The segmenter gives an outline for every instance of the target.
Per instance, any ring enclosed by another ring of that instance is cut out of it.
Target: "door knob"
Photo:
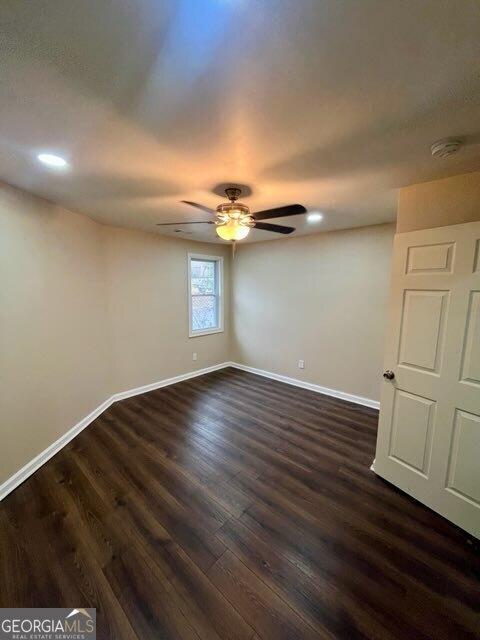
[[[394,372],[390,370],[387,370],[383,372],[383,377],[388,380],[392,380],[396,377],[395,376]]]

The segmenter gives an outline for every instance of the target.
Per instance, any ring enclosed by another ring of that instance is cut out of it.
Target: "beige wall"
[[[241,246],[233,263],[233,286],[234,359],[244,364],[378,401],[381,376],[394,225],[381,225]],[[305,359],[306,369],[298,369],[298,359]]]
[[[112,376],[106,302],[105,267],[101,227],[84,216],[68,213],[59,208],[10,188],[0,188],[0,483],[39,453],[111,395],[114,389]]]
[[[113,345],[113,353],[117,390],[121,391],[151,383],[165,378],[228,361],[230,356],[230,247],[171,239],[157,235],[129,230],[105,227],[109,300]],[[188,338],[187,252],[224,256],[225,302],[225,331],[221,333]],[[197,352],[197,361],[193,362],[192,353]]]
[[[198,244],[139,232],[104,227],[83,216],[69,212],[17,190],[0,186],[0,484],[42,451],[114,393],[229,360],[230,351],[229,313],[230,257],[228,247]],[[226,329],[224,333],[189,339],[187,303],[187,251],[226,255]],[[192,351],[199,353],[197,363],[192,361]]]
[[[470,222],[480,220],[480,171],[411,186],[400,189],[397,220],[397,233]]]

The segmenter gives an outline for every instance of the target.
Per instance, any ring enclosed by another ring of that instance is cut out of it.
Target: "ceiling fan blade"
[[[188,224],[215,224],[215,222],[213,221],[186,221],[182,222],[178,222],[160,223],[156,223],[156,226],[170,226],[174,225],[177,226]]]
[[[181,202],[185,204],[189,205],[202,210],[208,213],[214,214],[217,212],[216,211],[208,207],[198,203],[190,201],[186,201],[182,200]]]
[[[256,223],[254,228],[262,230],[274,232],[282,234],[289,234],[296,230],[292,227],[273,224],[269,223],[257,222]]]
[[[297,204],[294,204],[285,206],[253,213],[252,215],[255,220],[263,220],[295,215],[306,213],[306,209],[303,205]]]

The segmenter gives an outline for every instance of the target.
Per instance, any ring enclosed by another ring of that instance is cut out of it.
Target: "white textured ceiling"
[[[470,0],[2,0],[0,14],[0,178],[105,223],[159,231],[155,222],[206,219],[203,213],[179,203],[182,199],[198,201],[214,208],[222,200],[213,191],[220,182],[249,184],[253,194],[244,201],[254,210],[297,202],[326,214],[321,224],[308,225],[302,216],[282,220],[297,227],[296,234],[379,223],[395,219],[397,187],[480,168],[480,1]],[[428,148],[434,140],[451,135],[462,136],[467,144],[455,159],[433,160]],[[54,151],[70,159],[71,171],[60,173],[46,170],[34,158],[39,151]],[[214,228],[192,224],[190,238],[215,240]],[[249,239],[264,240],[282,236],[254,230]]]

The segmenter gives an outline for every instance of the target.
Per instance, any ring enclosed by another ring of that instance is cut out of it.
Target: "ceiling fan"
[[[195,202],[187,201],[181,201],[184,203],[216,216],[212,220],[174,223],[158,223],[157,226],[168,226],[184,224],[216,224],[216,234],[224,240],[233,241],[244,239],[249,233],[252,228],[283,234],[289,234],[296,230],[292,227],[262,222],[266,220],[306,213],[306,208],[299,203],[253,213],[246,205],[238,202],[241,192],[240,188],[232,187],[224,190],[229,202],[218,205],[215,210]]]

